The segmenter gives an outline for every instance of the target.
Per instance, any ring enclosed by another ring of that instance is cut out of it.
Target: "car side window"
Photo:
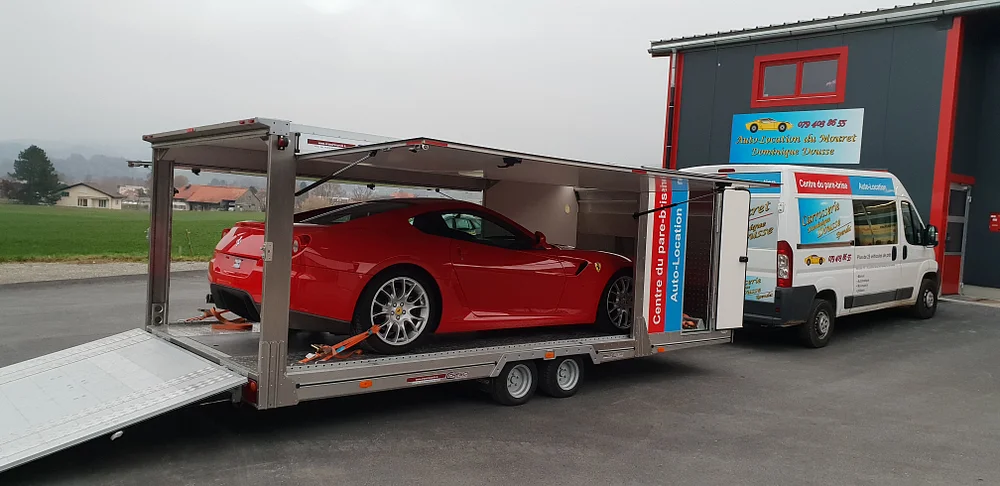
[[[923,238],[924,229],[922,224],[916,211],[908,201],[901,201],[901,210],[904,228],[904,232],[907,243],[913,245],[924,245]]]
[[[463,212],[459,213],[446,213],[441,216],[450,229],[463,234],[462,239],[506,249],[517,250],[530,249],[533,243],[530,238],[501,221],[484,214],[471,212]]]

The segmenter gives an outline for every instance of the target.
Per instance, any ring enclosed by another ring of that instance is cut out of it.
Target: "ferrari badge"
[[[595,262],[594,266],[597,272],[600,272],[601,270],[601,265],[599,262]]]

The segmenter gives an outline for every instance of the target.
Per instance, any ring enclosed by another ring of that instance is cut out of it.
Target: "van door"
[[[866,307],[889,303],[897,300],[897,292],[911,283],[901,284],[900,253],[898,231],[898,212],[896,200],[892,199],[854,199],[853,204],[854,209],[855,239],[854,295],[845,298],[845,307],[851,311]]]
[[[904,236],[901,242],[901,284],[903,288],[899,296],[901,300],[911,300],[923,277],[921,270],[924,263],[935,258],[933,248],[926,245],[924,239],[924,226],[915,208],[909,200],[900,199],[899,204]]]

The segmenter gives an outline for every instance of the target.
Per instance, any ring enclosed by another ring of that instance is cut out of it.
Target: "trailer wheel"
[[[574,395],[582,384],[584,376],[584,368],[582,360],[577,357],[570,356],[557,358],[543,363],[539,371],[539,388],[546,395],[557,398],[565,398]]]
[[[521,405],[529,401],[536,391],[538,382],[538,371],[533,361],[521,361],[507,363],[498,376],[492,379],[490,389],[493,399],[503,405],[514,406]]]
[[[830,302],[824,299],[816,299],[813,304],[808,320],[802,324],[798,328],[800,340],[805,347],[818,348],[826,347],[834,331],[835,314]]]

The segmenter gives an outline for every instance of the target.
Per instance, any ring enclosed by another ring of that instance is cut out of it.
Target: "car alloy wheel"
[[[404,276],[400,276],[391,279],[384,283],[375,294],[371,306],[371,322],[379,326],[378,337],[387,344],[395,346],[401,346],[411,343],[419,337],[426,327],[429,320],[431,307],[429,294],[419,282],[412,278]]]
[[[609,320],[616,328],[624,330],[630,328],[632,324],[632,319],[634,296],[634,291],[633,278],[624,274],[616,279],[608,292],[605,306]]]

